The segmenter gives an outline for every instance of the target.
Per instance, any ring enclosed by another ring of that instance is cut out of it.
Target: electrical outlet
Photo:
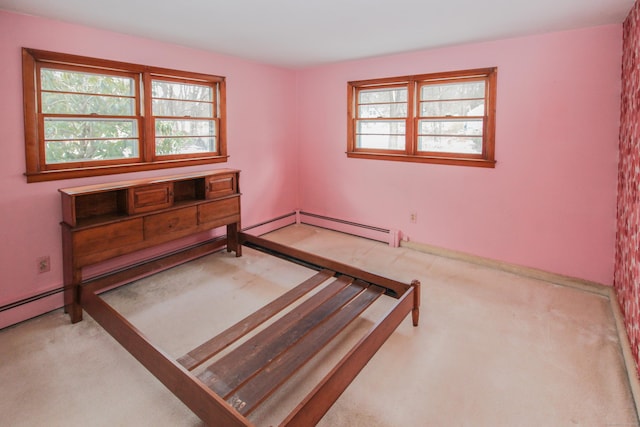
[[[415,224],[416,222],[417,224],[417,213],[414,212],[410,214],[410,222]]]
[[[45,273],[50,271],[50,257],[48,256],[45,256],[37,258],[37,263],[38,273]]]

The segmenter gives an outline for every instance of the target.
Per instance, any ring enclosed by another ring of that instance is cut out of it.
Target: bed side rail
[[[367,272],[356,267],[290,247],[259,237],[248,234],[244,232],[239,232],[239,238],[240,244],[303,265],[316,270],[328,269],[340,274],[346,275],[366,282],[375,284],[386,289],[386,294],[398,299],[410,289],[410,285]]]

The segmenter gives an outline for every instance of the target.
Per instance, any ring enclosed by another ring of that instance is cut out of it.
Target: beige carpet
[[[421,325],[415,329],[407,318],[319,424],[323,426],[616,426],[639,426],[612,312],[606,297],[485,267],[413,251],[308,226],[290,226],[267,237],[406,282],[417,277],[423,284]],[[200,421],[89,317],[74,326],[60,310],[0,332],[0,426],[199,426]],[[108,293],[104,298],[165,350],[176,358],[313,274],[311,270],[247,249],[241,259],[225,252],[209,256]],[[368,311],[365,319],[355,324],[314,362],[294,377],[290,384],[250,418],[258,425],[275,425],[334,359],[338,358],[388,306],[384,298]]]

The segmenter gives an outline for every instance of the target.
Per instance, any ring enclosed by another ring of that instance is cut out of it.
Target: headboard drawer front
[[[222,225],[229,222],[235,222],[240,221],[240,201],[239,196],[203,204],[198,207],[198,224],[205,224],[213,227],[217,224]]]
[[[90,227],[78,231],[73,234],[74,250],[79,265],[84,265],[105,260],[126,252],[123,248],[138,244],[144,240],[143,227],[143,221],[141,217],[99,226]]]
[[[162,213],[150,215],[144,218],[144,234],[146,239],[152,239],[157,236],[180,232],[191,229],[195,231],[197,224],[197,206],[193,206]]]

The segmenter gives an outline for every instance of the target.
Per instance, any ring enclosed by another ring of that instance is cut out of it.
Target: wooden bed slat
[[[229,397],[224,398],[239,412],[245,416],[251,412],[289,378],[354,320],[379,297],[384,293],[384,288],[372,285],[344,306],[329,319],[317,326],[300,340],[292,347],[273,360],[256,375],[240,387]]]
[[[225,396],[232,392],[245,381],[258,372],[271,360],[293,345],[310,330],[365,289],[361,284],[352,284],[353,279],[342,276],[305,301],[290,312],[257,334],[211,365],[202,373],[198,377],[220,396]]]
[[[306,427],[316,425],[319,421],[348,386],[413,308],[416,286],[411,286],[394,307],[377,323],[369,331],[334,368],[290,414],[280,425],[290,427]]]
[[[179,358],[177,361],[187,369],[191,371],[245,335],[292,303],[324,282],[335,275],[334,272],[325,269],[300,284],[255,312],[206,342]]]

